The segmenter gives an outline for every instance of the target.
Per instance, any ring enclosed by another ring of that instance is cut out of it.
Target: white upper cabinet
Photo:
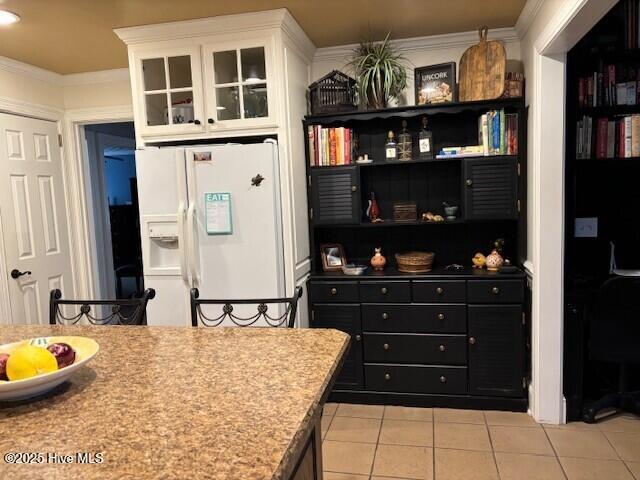
[[[136,131],[140,143],[188,140],[210,137],[224,137],[277,134],[285,119],[283,113],[287,109],[285,95],[288,79],[284,66],[286,45],[295,45],[303,58],[308,59],[312,56],[314,48],[304,33],[285,9],[118,29],[116,33],[128,46]],[[308,85],[308,77],[300,80]]]
[[[204,85],[207,109],[207,121],[211,129],[240,128],[275,126],[275,96],[273,68],[274,63],[272,41],[266,40],[233,41],[224,43],[216,43],[203,46]]]
[[[139,93],[134,92],[134,101],[137,105],[137,112],[141,121],[136,125],[143,135],[156,135],[166,133],[195,133],[204,131],[204,104],[202,91],[200,52],[197,47],[172,49],[164,51],[142,51],[135,54],[134,72]]]

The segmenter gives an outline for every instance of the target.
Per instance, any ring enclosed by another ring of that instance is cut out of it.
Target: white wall
[[[462,55],[467,48],[478,42],[478,32],[461,32],[463,33],[448,34],[391,41],[393,45],[403,54],[408,61],[408,79],[403,104],[414,105],[414,85],[413,68],[454,61],[456,65],[456,72],[459,72],[459,62]],[[352,52],[356,45],[347,45],[343,46],[317,49],[312,66],[312,82],[333,70],[339,70],[353,76],[347,65]],[[502,28],[489,31],[489,38],[503,41],[505,45],[508,71],[522,71],[520,44],[514,28]]]

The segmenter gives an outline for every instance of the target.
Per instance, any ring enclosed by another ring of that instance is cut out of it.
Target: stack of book
[[[625,67],[621,65],[612,65],[605,65],[600,71],[595,71],[586,76],[579,78],[578,85],[578,106],[585,107],[611,106],[618,105],[635,105],[640,103],[640,70],[633,67]]]
[[[620,116],[612,120],[607,118],[599,118],[594,121],[593,117],[585,116],[577,122],[576,135],[576,158],[581,159],[595,158],[600,159],[622,157],[640,157],[640,115]]]
[[[505,114],[504,110],[492,110],[481,116],[478,121],[478,138],[479,144],[483,146],[483,155],[518,155],[518,129],[517,114]]]
[[[309,162],[311,166],[330,166],[347,165],[351,164],[353,160],[352,149],[352,143],[353,133],[352,129],[343,127],[329,128],[324,128],[318,125],[308,125]]]
[[[454,158],[472,157],[483,156],[483,145],[475,145],[473,146],[464,146],[448,147],[444,147],[440,150],[436,156],[437,159]]]

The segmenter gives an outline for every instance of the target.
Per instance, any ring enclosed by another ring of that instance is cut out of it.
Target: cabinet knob
[[[333,287],[335,288],[331,288],[330,292],[332,296],[333,295],[336,295],[338,291],[337,292],[337,288]]]
[[[440,346],[439,344],[439,351],[442,352],[446,351],[446,349],[445,345],[441,344]]]
[[[352,192],[356,192],[357,190],[357,186],[353,185],[351,188],[351,190]]]
[[[391,379],[391,375],[389,373],[385,373],[384,375],[384,379],[388,381]]]
[[[497,287],[493,287],[491,291],[492,291],[492,293],[496,295],[499,294],[500,290],[499,287],[495,286]]]
[[[446,383],[447,380],[445,376],[441,376],[439,380],[440,380],[441,383]]]
[[[437,287],[436,289],[436,293],[439,295],[443,294],[444,290],[442,287]]]
[[[201,124],[201,121],[197,119],[195,119],[194,122],[194,124],[199,125]]]
[[[355,334],[355,340],[359,342],[359,340],[360,342],[362,338],[361,335],[357,334],[356,336]]]
[[[208,120],[207,120],[209,124],[214,124],[215,122],[216,121],[212,118],[208,118]]]
[[[471,337],[469,338],[469,342],[471,345],[475,345],[476,341],[475,337]]]
[[[386,294],[388,293],[388,289],[386,287],[382,287],[381,290],[381,294],[385,295]]]
[[[439,320],[443,320],[445,319],[445,315],[444,313],[440,313],[437,315],[437,319]]]
[[[390,349],[390,345],[388,343],[384,343],[386,344],[383,344],[383,348],[384,350],[388,350]]]
[[[382,318],[383,320],[387,320],[389,317],[389,316],[386,312],[382,314]]]
[[[465,183],[468,186],[472,186],[473,182],[471,179],[467,179]]]

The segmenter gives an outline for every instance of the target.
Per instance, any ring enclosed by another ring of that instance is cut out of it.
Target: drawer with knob
[[[374,282],[361,282],[359,290],[361,302],[376,302],[380,303],[389,302],[411,302],[411,296],[410,281],[376,281]]]
[[[375,332],[404,332],[427,333],[465,333],[467,329],[467,310],[465,305],[449,304],[426,305],[420,304],[405,305],[401,304],[362,304],[362,313],[363,330]]]
[[[509,280],[499,279],[494,280],[470,280],[467,284],[467,297],[469,303],[521,303],[524,298],[524,284],[522,280],[518,279]]]
[[[311,301],[321,303],[358,302],[359,297],[358,290],[358,286],[357,282],[345,281],[331,282],[317,281],[309,282],[309,288]]]
[[[445,335],[411,334],[369,333],[365,333],[363,337],[364,347],[364,361],[371,363],[410,363],[433,364],[464,365],[467,361],[467,335]]]
[[[427,281],[413,281],[412,286],[413,302],[437,303],[464,303],[466,300],[466,285],[464,280],[443,281],[437,280],[431,280]]]
[[[370,364],[365,363],[365,389],[371,391],[377,391],[407,393],[452,394],[467,394],[467,368],[460,366],[449,366],[445,367],[433,366],[405,365]]]

